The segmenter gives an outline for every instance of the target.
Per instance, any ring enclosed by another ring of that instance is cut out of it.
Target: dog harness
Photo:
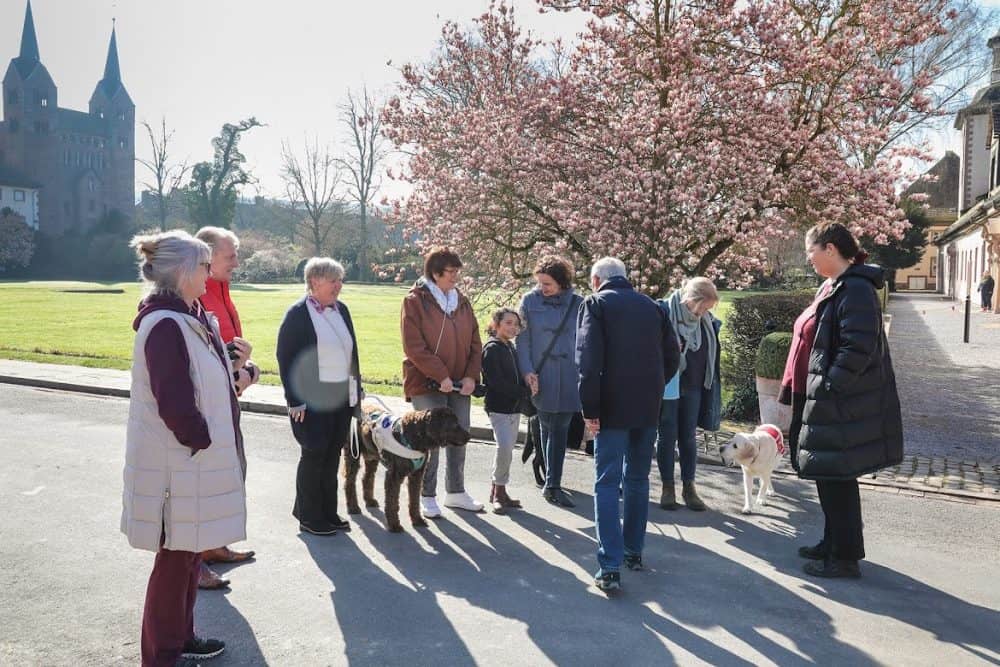
[[[771,425],[760,425],[754,432],[762,432],[771,436],[775,441],[777,445],[777,450],[779,455],[784,456],[787,451],[785,445],[782,432],[777,428]]]
[[[381,456],[388,453],[410,461],[416,471],[423,466],[425,459],[423,454],[412,449],[407,442],[402,430],[401,418],[386,412],[373,412],[369,416],[372,438]]]

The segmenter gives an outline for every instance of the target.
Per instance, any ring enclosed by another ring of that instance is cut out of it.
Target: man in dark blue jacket
[[[625,265],[617,258],[602,258],[591,268],[591,285],[594,293],[583,302],[579,311],[576,356],[580,374],[579,388],[585,421],[596,435],[595,446],[595,518],[600,568],[595,577],[595,585],[605,591],[620,588],[620,569],[623,562],[630,569],[641,569],[649,499],[649,477],[661,401],[666,379],[672,377],[678,368],[680,351],[670,321],[652,299],[635,291],[627,279]],[[619,520],[618,501],[624,469],[624,523]]]

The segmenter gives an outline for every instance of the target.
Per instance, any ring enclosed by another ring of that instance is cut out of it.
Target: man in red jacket
[[[229,287],[233,272],[239,265],[238,253],[239,241],[231,231],[217,227],[202,227],[195,236],[209,245],[212,249],[211,267],[210,274],[206,281],[206,292],[200,299],[203,308],[217,317],[223,342],[234,345],[234,380],[238,394],[259,379],[260,371],[249,359],[252,348],[242,337],[242,328],[238,313],[230,297]],[[202,552],[202,566],[199,578],[199,588],[208,589],[226,588],[230,581],[221,577],[207,566],[212,563],[238,563],[246,561],[254,556],[254,551],[239,552],[225,547]],[[245,479],[246,464],[245,455],[241,447],[239,453]]]

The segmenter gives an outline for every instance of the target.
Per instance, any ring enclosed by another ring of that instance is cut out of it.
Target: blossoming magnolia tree
[[[884,150],[886,129],[867,125],[866,119],[892,108],[902,115],[925,104],[919,86],[903,88],[893,71],[880,66],[886,54],[940,35],[949,16],[945,0],[539,0],[542,11],[587,11],[593,15],[588,29],[573,46],[540,43],[519,29],[508,6],[496,3],[466,31],[452,22],[444,25],[440,50],[429,63],[405,66],[400,87],[383,112],[386,133],[410,157],[399,176],[413,184],[412,195],[396,205],[421,243],[447,243],[457,249],[486,284],[513,287],[524,280],[538,256],[551,250],[573,257],[583,278],[591,261],[608,254],[624,259],[638,288],[657,296],[686,274],[724,275],[737,285],[759,266],[769,239],[797,234],[802,226],[818,219],[839,220],[882,241],[899,235],[907,226],[893,194],[903,149]]]

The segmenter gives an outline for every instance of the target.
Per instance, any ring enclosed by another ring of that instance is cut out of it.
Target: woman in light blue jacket
[[[516,344],[519,366],[532,393],[537,410],[546,469],[546,476],[543,495],[548,502],[563,507],[575,506],[569,494],[560,487],[569,426],[573,415],[581,410],[578,385],[579,374],[575,359],[576,337],[576,320],[582,298],[574,292],[572,285],[573,267],[565,258],[549,255],[541,258],[533,271],[537,286],[523,297],[519,309],[523,327]]]

